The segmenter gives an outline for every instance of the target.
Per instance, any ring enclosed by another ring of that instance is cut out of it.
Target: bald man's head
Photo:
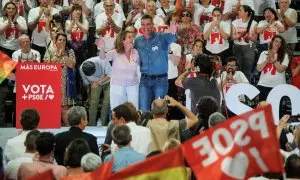
[[[151,110],[153,115],[156,116],[166,115],[168,111],[168,109],[167,102],[165,100],[159,99],[157,99],[152,102]]]

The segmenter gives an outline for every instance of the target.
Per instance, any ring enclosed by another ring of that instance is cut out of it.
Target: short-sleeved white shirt
[[[204,6],[200,5],[199,8],[196,9],[194,15],[193,19],[194,23],[201,27],[201,31],[203,31],[205,24],[206,24],[212,21],[212,12],[215,7],[216,6],[210,5],[206,8]]]
[[[261,72],[260,78],[258,84],[259,85],[267,87],[274,87],[281,84],[286,84],[286,82],[285,71],[280,73],[280,72],[277,71],[274,65],[275,64],[268,63]],[[267,55],[268,51],[263,51],[260,55],[259,59],[257,63],[257,64],[261,64],[267,60]],[[283,62],[280,64],[287,67],[289,62],[288,56],[286,53]]]
[[[248,22],[246,22],[246,23],[241,20],[243,19],[237,19],[232,22],[232,26],[235,28],[236,32],[236,33],[241,34],[245,32],[246,32],[248,24]],[[236,40],[234,40],[234,44],[243,45],[247,45],[252,43],[254,42],[248,41],[250,42],[246,42],[244,38],[240,38]],[[257,24],[257,22],[253,20],[249,31],[250,32],[254,29]]]
[[[170,5],[168,9],[164,9],[165,11],[165,12],[164,14],[164,10],[163,12],[162,7],[157,8],[156,11],[156,15],[163,17],[167,17],[166,16],[165,13],[166,13],[169,14],[167,13],[171,12],[175,10],[175,6],[174,5]]]
[[[176,63],[175,65],[171,58],[171,56],[169,53],[168,58],[168,79],[173,79],[177,77],[178,77],[178,69]],[[170,50],[172,51],[174,56],[179,57],[181,57],[181,46],[179,44],[175,43],[171,43],[169,46]]]
[[[114,32],[115,31],[111,28],[109,28],[99,36],[96,32],[96,39],[101,38],[104,40],[105,44],[105,51],[107,52],[112,49],[114,48],[114,43],[118,33]],[[95,25],[96,23],[96,29],[98,29],[106,24],[107,20],[107,16],[105,12],[104,12],[100,14],[96,17]],[[122,28],[123,24],[123,20],[122,15],[118,12],[115,11],[112,16],[112,19],[117,26],[121,28]]]
[[[7,28],[5,32],[1,35],[0,36],[0,46],[6,48],[6,49],[15,50],[19,49],[19,41],[18,39],[21,34],[18,29],[14,27],[14,25],[10,26],[12,27]],[[18,24],[21,28],[27,29],[27,26],[25,18],[21,16],[18,16],[16,20]],[[8,21],[8,19],[3,18],[5,17],[0,17],[0,27],[3,27],[7,25]]]
[[[153,19],[153,24],[155,25],[153,25],[155,32],[159,32],[163,31],[166,26],[166,24],[165,24],[163,19],[157,15],[155,15],[155,17]],[[137,32],[137,36],[141,36],[143,33],[141,27],[141,18],[143,17],[141,17],[135,22],[134,26],[137,30],[138,34]]]
[[[211,34],[210,34],[206,44],[206,49],[212,53],[217,54],[229,48],[229,45],[228,40],[223,39],[218,29],[219,28],[214,27],[211,32]],[[220,24],[220,28],[226,33],[230,35],[231,29],[230,24],[227,22],[221,21]],[[208,30],[211,25],[211,21],[204,26],[204,33]]]
[[[67,33],[67,39],[68,41],[72,40],[77,41],[86,41],[87,39],[87,33],[82,32],[79,27],[78,28],[76,24],[74,25],[73,26],[73,27],[71,31],[71,33]],[[87,27],[89,27],[89,25],[88,21],[84,18],[83,19],[83,25]],[[65,24],[65,28],[66,27],[72,22],[69,20],[67,20]]]
[[[270,27],[265,30],[260,34],[259,35],[259,43],[262,44],[269,43],[275,35],[279,34],[279,32],[275,26],[273,25],[270,26]],[[263,21],[260,21],[257,27],[259,28],[264,26],[269,23],[265,20],[261,20]],[[277,25],[283,26],[281,22],[279,21],[274,22],[279,24]]]
[[[36,26],[32,33],[32,43],[41,47],[46,47],[47,45],[50,41],[50,32],[46,30],[46,23],[48,18],[43,14],[42,15],[39,20],[39,21]],[[28,16],[28,24],[34,21],[38,17],[40,9],[40,7],[37,7],[30,10]],[[59,10],[55,8],[51,8],[50,14],[52,15],[60,13],[59,12]]]
[[[101,2],[96,4],[94,7],[94,18],[95,18],[100,14],[104,12],[105,12],[104,5],[103,6],[104,2],[102,0]],[[122,15],[123,19],[124,22],[126,19],[126,17],[125,16],[122,8],[121,5],[120,5],[116,3],[115,6],[115,11],[117,11]]]

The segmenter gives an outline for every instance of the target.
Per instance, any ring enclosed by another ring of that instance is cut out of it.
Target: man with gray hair
[[[81,168],[82,168],[84,172],[91,172],[98,168],[102,163],[102,162],[101,158],[93,153],[88,153],[84,155],[81,159]]]
[[[212,127],[216,125],[225,121],[226,119],[224,115],[218,112],[215,112],[209,116],[209,121],[208,119],[209,127]]]
[[[99,155],[99,151],[97,143],[97,138],[91,134],[84,132],[83,131],[87,125],[88,121],[87,120],[87,113],[84,107],[79,106],[75,106],[70,108],[67,115],[68,121],[71,127],[70,127],[69,131],[63,132],[56,135],[55,138],[56,145],[54,153],[55,157],[56,160],[59,165],[63,165],[64,159],[64,155],[66,148],[70,143],[72,141],[79,138],[84,139],[88,144],[91,150],[91,152],[96,153],[94,154]]]
[[[151,111],[153,115],[154,119],[148,121],[147,126],[150,130],[152,135],[152,139],[151,150],[153,151],[162,149],[166,141],[168,141],[171,137],[180,141],[180,131],[184,130],[184,129],[192,127],[197,121],[197,118],[195,114],[194,114],[184,106],[174,99],[174,98],[167,96],[164,100],[160,99],[154,100],[151,106]],[[171,120],[169,121],[166,119],[168,111],[168,106],[170,106],[177,107],[187,118],[183,120]]]

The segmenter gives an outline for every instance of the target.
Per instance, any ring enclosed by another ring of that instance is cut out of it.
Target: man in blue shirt
[[[104,162],[107,162],[114,158],[113,167],[113,172],[115,172],[132,164],[136,163],[145,159],[145,155],[139,153],[133,149],[130,145],[132,138],[131,136],[129,127],[126,125],[115,125],[115,126],[112,131],[112,136],[113,140],[117,145],[119,149],[118,149],[116,153],[112,155],[108,155],[104,160]]]
[[[167,75],[168,71],[168,46],[177,39],[176,32],[176,28],[174,24],[171,25],[169,29],[169,33],[153,32],[153,21],[152,17],[148,15],[144,15],[141,19],[141,27],[143,32],[143,36],[138,37],[135,41],[135,47],[138,51],[140,56],[141,65],[140,69],[141,73],[141,77],[139,89],[139,104],[140,110],[145,111],[149,111],[150,109],[151,100],[154,98],[164,97],[168,91],[168,79]]]
[[[98,56],[90,58],[84,61],[80,67],[80,72],[84,86],[88,86],[88,95],[90,92],[89,99],[89,125],[95,126],[96,124],[97,113],[100,96],[103,91],[104,95],[104,96],[102,104],[101,115],[101,124],[103,125],[107,125],[108,121],[109,108],[110,96],[109,97],[110,92],[110,88],[111,66],[109,62],[100,60],[99,56]]]

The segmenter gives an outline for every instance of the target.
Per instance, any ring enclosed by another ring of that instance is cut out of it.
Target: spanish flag
[[[61,177],[60,180],[97,180],[102,179],[100,180],[105,180],[109,178],[112,172],[113,164],[113,160],[112,160],[108,162],[103,164],[95,170],[92,172],[79,174]]]
[[[8,56],[2,52],[0,50],[0,84],[7,78],[8,78],[10,74],[13,70],[15,67],[17,63],[17,62],[14,61]]]
[[[171,180],[178,179],[183,180],[187,179],[187,174],[183,156],[179,146],[178,148],[169,151],[149,158],[144,161],[138,163],[121,170],[111,176],[109,179],[114,180],[122,179],[133,180],[144,180],[148,179],[165,180]]]

